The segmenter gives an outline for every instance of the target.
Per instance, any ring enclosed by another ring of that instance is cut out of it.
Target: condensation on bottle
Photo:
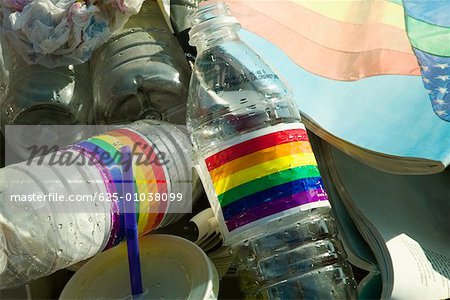
[[[30,161],[10,165],[0,170],[0,289],[18,286],[47,275],[87,259],[106,249],[113,247],[125,239],[124,215],[123,205],[124,201],[135,201],[139,213],[137,221],[139,234],[142,235],[175,222],[190,210],[191,205],[199,198],[202,192],[200,181],[196,175],[192,176],[190,142],[186,128],[154,120],[142,120],[126,125],[114,126],[111,130],[44,156],[36,156]],[[134,195],[121,195],[122,167],[120,164],[120,149],[127,145],[133,152]],[[172,194],[178,199],[172,201]],[[190,198],[192,191],[192,203]]]
[[[278,74],[249,47],[239,39],[238,32],[240,25],[230,14],[226,5],[220,2],[201,6],[192,17],[192,28],[190,32],[190,43],[197,47],[198,52],[191,80],[188,101],[188,124],[194,149],[194,160],[210,202],[217,218],[226,244],[231,246],[241,284],[247,298],[264,299],[348,299],[356,297],[356,284],[343,247],[337,236],[336,223],[330,215],[330,206],[308,137],[292,95]]]

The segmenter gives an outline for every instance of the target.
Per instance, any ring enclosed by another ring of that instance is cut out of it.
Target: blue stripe
[[[310,190],[323,189],[323,183],[321,177],[313,177],[309,178],[305,178],[290,182],[267,189],[242,198],[231,203],[222,208],[225,220],[227,220],[246,211],[251,208],[294,194]]]
[[[444,27],[450,27],[450,0],[440,0],[436,1],[428,0],[403,0],[403,4],[404,8],[406,14],[416,19],[427,23]]]
[[[88,151],[98,159],[102,158],[105,160],[99,161],[103,165],[107,167],[111,175],[117,194],[119,197],[123,194],[122,187],[122,172],[121,167],[116,164],[109,153],[100,148],[99,146],[90,142],[84,141],[77,144],[84,148]],[[117,232],[117,236],[115,237],[114,246],[116,245],[125,239],[124,214],[123,199],[118,198],[118,203],[119,213],[120,213],[119,217],[120,221],[119,228]]]

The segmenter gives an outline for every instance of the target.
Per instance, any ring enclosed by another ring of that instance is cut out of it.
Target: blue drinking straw
[[[121,154],[122,178],[122,185],[124,209],[125,233],[126,237],[131,287],[132,294],[134,297],[143,293],[140,263],[137,223],[136,220],[136,211],[134,199],[134,183],[132,154],[130,147],[126,146],[120,149]]]

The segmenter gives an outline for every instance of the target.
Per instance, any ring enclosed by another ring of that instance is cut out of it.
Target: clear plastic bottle
[[[183,52],[177,40],[171,33],[156,1],[152,0],[145,0],[139,14],[131,17],[122,31],[114,35],[108,42],[95,52],[91,62],[92,71],[94,82],[94,110],[96,122],[100,124],[105,124],[137,120],[145,118],[163,120],[178,124],[185,124],[185,120],[187,92],[190,75],[190,69]]]
[[[28,65],[12,48],[11,50],[3,38],[3,54],[5,62],[4,67],[9,75],[9,85],[7,95],[1,101],[0,117],[1,125],[60,125],[89,124],[92,101],[92,84],[88,64],[73,66],[73,65],[51,69],[38,65]]]
[[[125,200],[121,199],[122,169],[120,165],[120,149],[124,146],[129,146],[133,151],[134,192],[139,196],[124,196],[135,200],[138,217],[138,230],[141,235],[174,222],[190,211],[190,197],[192,191],[194,202],[200,195],[199,180],[193,178],[194,190],[191,189],[191,162],[190,143],[186,129],[179,126],[158,123],[158,121],[145,120],[118,127],[103,134],[86,140],[49,155],[34,158],[30,165],[25,162],[8,166],[0,170],[0,289],[20,285],[89,258],[107,248],[114,246],[125,238],[122,204]],[[179,199],[178,193],[183,199],[179,201],[166,201],[174,195]],[[159,192],[160,201],[156,200]]]
[[[179,42],[185,53],[187,59],[192,62],[195,61],[196,53],[196,48],[190,45],[189,44],[189,31],[191,27],[189,16],[195,11],[198,6],[199,0],[170,0],[170,19],[176,36]]]
[[[188,126],[194,147],[195,164],[221,229],[226,244],[230,245],[237,265],[241,284],[248,298],[267,299],[323,299],[334,298],[349,299],[356,296],[356,285],[342,245],[337,236],[336,224],[330,214],[330,206],[304,126],[300,121],[299,112],[288,89],[278,76],[255,52],[241,41],[238,36],[239,24],[235,18],[230,16],[226,5],[219,2],[200,7],[192,18],[193,26],[190,32],[190,42],[197,47],[198,53],[192,76],[188,100]]]

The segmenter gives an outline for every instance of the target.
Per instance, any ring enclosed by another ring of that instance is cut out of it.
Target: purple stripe
[[[251,208],[245,212],[234,216],[226,221],[227,228],[230,232],[238,228],[255,221],[301,205],[321,201],[327,201],[329,196],[321,189],[316,189],[314,190],[304,191],[282,198]]]
[[[72,145],[67,147],[67,149],[77,151],[81,153],[89,160],[93,163],[100,173],[105,184],[105,189],[111,196],[117,192],[115,185],[110,183],[115,182],[111,174],[109,169],[99,162],[99,158],[97,154],[93,152],[86,148],[79,145]],[[108,241],[103,250],[111,248],[115,243],[116,237],[117,237],[120,225],[120,215],[118,203],[116,201],[112,201],[111,222],[111,230],[110,237]]]

